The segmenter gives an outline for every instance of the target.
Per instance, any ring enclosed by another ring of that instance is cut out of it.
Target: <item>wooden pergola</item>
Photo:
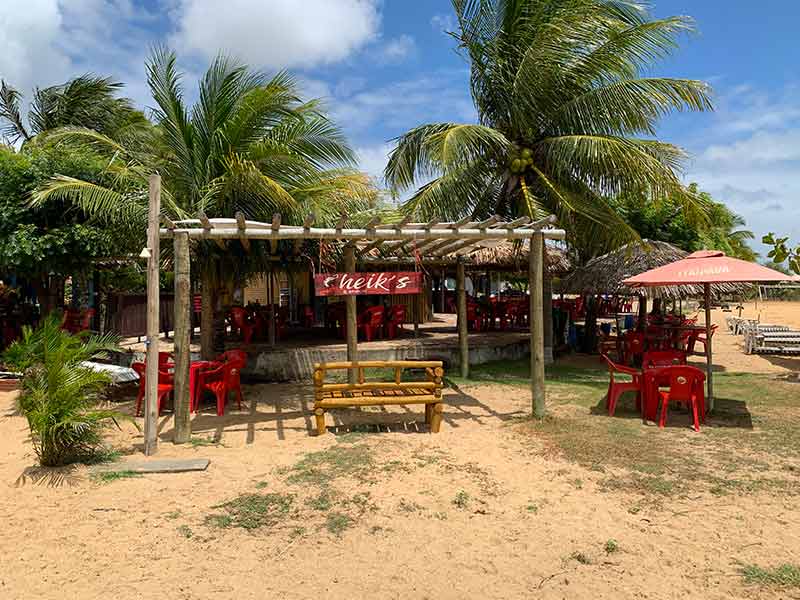
[[[191,325],[190,320],[190,240],[212,240],[224,248],[228,240],[238,240],[247,250],[251,240],[269,240],[275,253],[278,241],[291,240],[296,254],[304,240],[342,243],[345,272],[356,272],[357,252],[362,257],[376,249],[385,254],[423,258],[457,260],[457,306],[461,374],[468,375],[469,353],[467,333],[467,305],[465,287],[465,265],[470,255],[483,249],[482,242],[494,240],[530,240],[532,250],[529,257],[532,396],[533,415],[542,416],[545,410],[544,361],[543,265],[544,243],[546,239],[563,240],[565,231],[552,228],[555,216],[536,221],[524,217],[506,222],[495,216],[481,221],[466,218],[456,222],[433,221],[418,223],[406,218],[396,223],[382,223],[378,216],[361,228],[349,228],[344,214],[334,227],[314,227],[314,216],[308,216],[302,225],[283,225],[279,214],[274,215],[271,223],[246,220],[241,213],[232,218],[209,219],[201,214],[198,218],[174,222],[160,218],[160,177],[152,176],[150,184],[148,247],[142,254],[148,256],[148,329],[145,428],[145,454],[152,454],[156,448],[158,337],[158,263],[160,239],[172,239],[174,246],[175,296],[174,346],[175,360],[174,392],[175,400],[175,443],[186,443],[190,438],[189,378]],[[347,326],[347,361],[358,361],[356,296],[346,296]]]

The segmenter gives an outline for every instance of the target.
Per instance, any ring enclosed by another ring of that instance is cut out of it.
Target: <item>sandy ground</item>
[[[309,386],[266,384],[245,387],[246,408],[221,417],[202,413],[193,419],[193,434],[202,440],[217,439],[220,445],[172,446],[171,417],[162,416],[159,457],[207,457],[212,465],[203,473],[146,476],[103,483],[90,476],[88,468],[36,470],[25,421],[13,412],[13,394],[0,393],[0,515],[4,515],[0,545],[0,599],[63,598],[240,598],[431,598],[574,598],[800,598],[798,591],[766,590],[744,586],[737,570],[739,563],[795,563],[800,552],[800,514],[794,497],[763,493],[718,497],[699,492],[664,504],[641,507],[641,498],[625,492],[600,490],[598,474],[554,456],[537,438],[524,435],[515,420],[528,412],[530,399],[525,390],[500,386],[469,387],[446,392],[448,406],[440,435],[425,432],[420,407],[339,412],[331,435],[312,437]],[[312,508],[310,502],[328,487],[291,480],[302,460],[356,444],[370,453],[367,469],[329,483],[345,508]],[[293,510],[273,526],[252,530],[213,527],[205,518],[221,512],[219,505],[241,494],[267,492],[292,496]],[[772,360],[736,354],[736,339],[721,333],[717,356],[723,369],[772,372],[787,368]],[[140,448],[141,434],[128,424],[111,441],[122,449]],[[771,314],[765,310],[762,320],[800,324],[800,305]],[[326,517],[339,509],[354,519],[339,535],[328,531]],[[379,423],[381,434],[349,439],[349,424]],[[620,551],[609,555],[603,547],[610,538],[618,542]]]

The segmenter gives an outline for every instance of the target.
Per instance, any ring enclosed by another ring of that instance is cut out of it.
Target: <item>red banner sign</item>
[[[317,296],[378,295],[416,294],[422,290],[422,274],[418,272],[376,272],[372,273],[334,273],[315,275],[315,287]]]

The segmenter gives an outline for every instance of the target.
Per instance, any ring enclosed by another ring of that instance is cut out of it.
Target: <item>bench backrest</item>
[[[313,380],[316,394],[334,391],[405,390],[414,389],[420,389],[429,390],[431,394],[437,397],[441,397],[444,371],[442,361],[430,361],[401,360],[397,361],[353,361],[318,363],[314,364],[314,373]],[[357,383],[325,383],[326,374],[331,371],[345,371],[353,369],[357,370]],[[365,369],[394,369],[394,381],[366,381]],[[426,381],[402,381],[402,374],[405,369],[425,369]]]

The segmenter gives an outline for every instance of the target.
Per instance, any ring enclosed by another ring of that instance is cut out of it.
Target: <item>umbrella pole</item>
[[[706,348],[707,391],[707,412],[713,411],[714,407],[712,372],[712,345],[711,322],[711,292],[710,283],[704,283],[705,309],[706,339],[705,350]]]

